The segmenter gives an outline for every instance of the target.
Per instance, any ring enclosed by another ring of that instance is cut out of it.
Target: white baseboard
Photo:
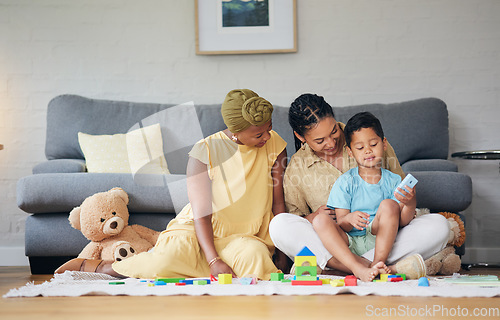
[[[469,247],[466,245],[465,249],[465,253],[461,260],[463,264],[474,264],[483,263],[495,265],[500,265],[500,248],[493,248],[473,247]]]
[[[18,247],[0,247],[0,266],[28,266],[29,264],[28,258],[25,255],[25,249],[23,245]]]

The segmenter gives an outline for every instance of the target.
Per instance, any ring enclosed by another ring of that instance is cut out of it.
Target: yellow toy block
[[[388,281],[388,276],[391,274],[380,274],[380,280],[386,282]]]
[[[322,278],[319,280],[321,280],[323,284],[329,284],[331,283],[331,279],[326,278]]]
[[[340,287],[344,286],[344,279],[331,279],[330,281],[330,285],[333,287]]]
[[[221,284],[232,284],[232,275],[230,274],[219,274],[218,277],[218,283]]]
[[[317,261],[316,256],[295,256],[294,260],[295,264],[295,267],[302,266],[317,266]]]

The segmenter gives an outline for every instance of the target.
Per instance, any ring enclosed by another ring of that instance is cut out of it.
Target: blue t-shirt
[[[385,169],[381,169],[381,180],[376,184],[369,184],[360,177],[357,167],[346,172],[337,179],[331,190],[327,204],[328,208],[336,208],[347,209],[351,212],[358,211],[364,212],[370,214],[369,223],[373,220],[381,202],[386,199],[392,199],[398,202],[394,195],[394,191],[401,181],[401,177]],[[366,229],[360,230],[353,228],[348,234],[352,236],[361,236],[366,234]]]

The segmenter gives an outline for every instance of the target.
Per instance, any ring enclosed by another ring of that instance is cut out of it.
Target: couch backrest
[[[145,125],[161,122],[166,156],[169,169],[172,173],[185,173],[189,150],[198,139],[207,136],[225,128],[220,112],[220,104],[202,105],[184,105],[144,103],[91,99],[75,95],[61,95],[50,101],[47,114],[46,159],[84,159],[78,140],[78,131],[95,135],[125,133],[138,124]],[[440,99],[426,98],[418,100],[392,104],[374,104],[344,107],[333,107],[337,120],[346,123],[351,116],[360,111],[371,111],[381,120],[386,136],[396,152],[401,163],[415,159],[448,158],[448,116],[446,105]],[[286,140],[288,157],[295,153],[293,134],[288,122],[288,107],[275,106],[273,114],[273,129]]]

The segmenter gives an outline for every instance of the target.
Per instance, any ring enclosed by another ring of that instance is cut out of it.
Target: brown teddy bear
[[[427,275],[434,275],[438,274],[445,275],[452,275],[452,274],[460,271],[461,265],[460,257],[455,252],[455,246],[460,247],[465,241],[465,230],[464,223],[457,214],[446,212],[440,212],[436,214],[442,214],[447,220],[450,228],[449,231],[447,246],[442,250],[426,260],[425,263],[427,271]],[[417,216],[430,213],[428,209],[417,209]]]
[[[71,211],[68,219],[72,227],[81,231],[84,236],[91,241],[79,254],[78,258],[120,261],[138,253],[150,250],[155,244],[160,233],[140,225],[128,225],[129,213],[127,206],[129,201],[127,193],[122,188],[114,188],[106,192],[97,193],[85,199],[82,204]]]

